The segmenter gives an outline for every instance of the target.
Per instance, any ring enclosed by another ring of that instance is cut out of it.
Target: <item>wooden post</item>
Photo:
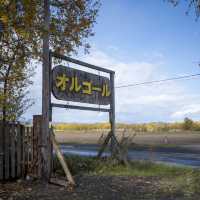
[[[43,77],[42,84],[42,134],[42,144],[41,149],[42,161],[41,168],[42,174],[42,178],[45,182],[50,180],[51,172],[51,161],[52,157],[51,152],[51,148],[49,136],[49,116],[50,100],[49,102],[50,96],[49,84],[50,82],[50,75],[49,54],[49,34],[50,14],[50,4],[49,0],[44,0],[44,28],[45,30],[43,34],[43,74],[42,79]]]
[[[38,177],[39,178],[43,177],[42,176],[41,166],[40,166],[42,162],[42,158],[40,153],[38,153],[42,151],[40,150],[42,145],[41,137],[42,131],[42,116],[40,115],[34,115],[33,118],[33,153],[32,151],[33,155],[34,163],[37,165],[34,168],[34,175]]]
[[[108,145],[109,141],[112,136],[112,132],[109,132],[105,140],[104,141],[104,142],[101,147],[98,153],[97,158],[100,158],[105,150],[107,145]]]
[[[14,124],[10,124],[10,140],[11,138],[10,144],[11,148],[10,149],[11,165],[11,177],[14,178],[16,177],[16,164],[17,166],[16,157],[16,134],[17,128],[15,124],[13,123]]]
[[[16,146],[17,160],[16,158],[17,168],[17,177],[21,177],[21,168],[22,170],[21,165],[22,158],[21,155],[21,144],[22,146],[21,141],[21,126],[19,123],[15,125],[17,133],[16,135],[17,137]]]
[[[5,177],[4,176],[5,180],[8,180],[10,177],[10,130],[9,123],[5,123],[5,142],[4,140],[5,144],[5,161],[4,165],[5,164],[4,166],[5,174],[4,173]]]
[[[51,128],[51,135],[50,135],[53,145],[53,147],[57,156],[58,160],[59,160],[62,167],[69,182],[72,186],[75,186],[75,182],[67,165],[67,163],[66,163],[64,158],[61,152],[58,144],[57,144],[53,130],[53,128]]]
[[[25,126],[22,125],[21,128],[21,140],[22,144],[21,148],[22,154],[22,177],[25,178],[26,172],[26,164],[25,159],[26,155],[24,154],[26,154],[25,147]]]
[[[113,155],[115,143],[114,136],[115,138],[115,89],[114,76],[115,76],[114,72],[110,74],[111,91],[111,98],[110,111],[109,115],[110,119],[111,129],[112,136],[111,137],[111,155]]]
[[[3,180],[3,173],[4,175],[3,170],[4,172],[3,168],[4,164],[3,160],[4,156],[3,145],[4,142],[3,137],[4,132],[3,134],[3,124],[0,120],[0,180]]]

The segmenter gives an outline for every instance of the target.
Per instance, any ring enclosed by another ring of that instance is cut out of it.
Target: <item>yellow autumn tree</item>
[[[44,15],[43,10],[43,0],[0,0],[0,114],[1,114],[0,118],[4,120],[16,120],[32,103],[27,96],[27,88],[30,83],[31,85],[30,78],[33,73],[33,68],[30,64],[32,59],[41,60],[42,50],[42,39],[45,32],[43,24]],[[92,29],[95,22],[99,7],[99,0],[51,0],[50,35],[50,46],[51,50],[68,54],[77,52],[77,50],[81,47],[87,52],[90,47],[86,39],[94,34]]]

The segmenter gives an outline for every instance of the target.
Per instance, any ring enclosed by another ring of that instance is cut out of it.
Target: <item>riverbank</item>
[[[195,170],[190,168],[176,167],[169,166],[147,162],[131,162],[129,167],[121,165],[111,160],[104,159],[100,160],[97,160],[93,158],[73,157],[69,156],[67,160],[71,170],[75,178],[77,185],[75,188],[65,188],[51,184],[44,185],[37,181],[30,180],[28,181],[20,181],[13,183],[0,184],[0,198],[4,199],[23,200],[29,199],[56,200],[56,199],[63,200],[101,200],[99,199],[114,200],[148,199],[150,200],[154,199],[159,200],[194,200],[199,199],[200,192],[200,174],[199,170]],[[57,165],[55,170],[58,177],[63,177],[63,173],[59,165]]]
[[[195,150],[186,148],[185,147],[167,146],[136,145],[133,145],[129,148],[128,155],[129,160],[135,161],[139,161],[143,160],[152,162],[157,163],[164,163],[168,165],[187,166],[195,168],[199,168],[200,166],[200,156],[199,158],[200,151]],[[93,157],[97,156],[100,146],[99,145],[89,144],[64,144],[60,145],[62,153],[66,155],[76,155],[88,157]],[[104,156],[109,156],[110,154],[109,150],[108,148],[106,152],[105,150]]]
[[[166,132],[144,133],[138,132],[140,133],[128,131],[126,132],[121,131],[117,131],[116,133],[116,137],[120,140],[123,136],[126,137],[133,137],[133,145],[150,146],[159,146],[174,147],[178,146],[180,147],[182,146],[187,147],[191,149],[195,146],[195,150],[199,150],[200,152],[200,132],[194,131],[196,132],[187,132],[189,131],[176,133]],[[108,131],[94,131],[90,132],[86,131],[66,131],[64,132],[57,132],[55,133],[57,141],[62,144],[90,144],[94,145],[99,144],[103,137],[104,139],[108,133]]]

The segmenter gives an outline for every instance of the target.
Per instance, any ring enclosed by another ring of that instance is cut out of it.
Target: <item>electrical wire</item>
[[[187,75],[175,77],[164,79],[159,80],[155,80],[143,82],[136,83],[124,85],[117,86],[115,87],[116,89],[129,87],[133,87],[142,85],[146,85],[150,84],[159,83],[170,81],[184,79],[191,78],[195,77],[200,76],[200,74],[190,74],[192,75]]]

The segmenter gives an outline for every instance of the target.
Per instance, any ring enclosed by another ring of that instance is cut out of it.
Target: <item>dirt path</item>
[[[184,194],[171,188],[167,189],[168,188],[162,189],[160,186],[158,178],[152,177],[141,178],[139,177],[130,177],[96,176],[80,176],[76,178],[78,185],[73,191],[67,191],[65,188],[57,186],[51,184],[43,185],[37,182],[23,182],[4,184],[0,184],[0,199],[19,200],[71,200],[130,200],[142,200],[146,199],[153,200],[151,199],[160,200],[183,200],[189,198],[184,198]],[[198,194],[194,194],[188,199],[192,199],[196,200],[199,199]]]

